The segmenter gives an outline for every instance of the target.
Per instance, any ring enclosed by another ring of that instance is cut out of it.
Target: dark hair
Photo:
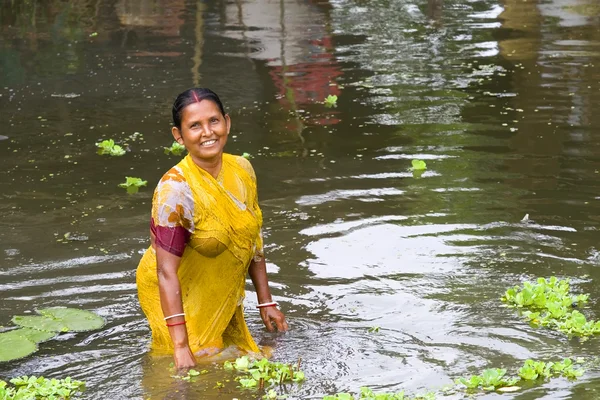
[[[223,116],[226,114],[222,103],[218,95],[208,88],[191,88],[179,94],[174,103],[172,109],[172,117],[174,126],[180,129],[183,110],[189,105],[193,103],[200,102],[204,100],[209,100],[215,103],[219,108]]]

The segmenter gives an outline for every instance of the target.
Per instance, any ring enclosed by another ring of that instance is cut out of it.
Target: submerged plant
[[[69,377],[62,379],[48,379],[43,377],[29,376],[23,376],[9,380],[11,385],[4,381],[0,380],[0,399],[5,400],[18,400],[51,399],[55,400],[64,399],[70,399],[76,393],[85,390],[85,382],[74,380]]]
[[[120,146],[115,144],[114,139],[108,139],[110,140],[105,140],[99,143],[96,143],[96,145],[99,149],[98,150],[98,154],[103,155],[118,156],[122,156],[127,152]]]
[[[168,155],[172,155],[179,156],[183,154],[186,150],[185,146],[181,144],[176,141],[174,141],[170,147],[164,147],[164,153]]]
[[[118,185],[118,186],[126,189],[128,193],[133,194],[138,192],[140,187],[145,186],[147,185],[147,181],[140,179],[142,178],[132,177],[126,177],[126,181],[125,182]]]

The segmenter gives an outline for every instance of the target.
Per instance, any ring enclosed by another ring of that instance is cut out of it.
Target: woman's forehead
[[[195,102],[190,104],[184,108],[182,115],[183,119],[195,118],[210,117],[216,114],[220,114],[220,110],[217,104],[212,101],[207,99],[204,99],[199,102]]]

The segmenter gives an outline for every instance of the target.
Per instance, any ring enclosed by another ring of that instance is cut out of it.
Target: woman
[[[195,356],[211,355],[230,345],[236,345],[241,351],[254,352],[260,351],[249,332],[243,316],[243,305],[245,277],[249,273],[257,293],[261,318],[269,331],[277,330],[286,331],[288,327],[283,314],[272,299],[268,285],[261,232],[262,215],[257,198],[256,178],[251,165],[245,158],[223,153],[231,125],[231,119],[225,112],[219,97],[209,89],[195,88],[181,93],[175,101],[172,109],[173,121],[172,133],[175,140],[187,149],[188,155],[162,177],[154,193],[151,223],[151,246],[145,253],[138,267],[136,277],[140,303],[152,329],[152,349],[157,352],[173,353],[176,367],[185,368],[195,366]]]

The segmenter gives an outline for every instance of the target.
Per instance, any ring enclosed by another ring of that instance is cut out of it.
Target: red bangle
[[[182,322],[174,323],[170,324],[166,324],[167,327],[169,327],[181,325],[186,324],[186,321],[184,321]]]

